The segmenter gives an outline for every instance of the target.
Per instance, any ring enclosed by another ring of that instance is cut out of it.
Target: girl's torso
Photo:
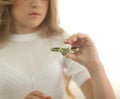
[[[0,49],[0,99],[23,99],[25,95],[34,90],[39,90],[53,97],[53,99],[64,99],[64,88],[63,83],[64,85],[63,78],[63,56],[59,53],[57,53],[51,52],[50,48],[58,46],[61,46],[62,39],[60,42],[58,39],[48,39],[38,38],[38,37],[34,35],[25,36],[19,36],[15,35],[8,44],[4,47]]]

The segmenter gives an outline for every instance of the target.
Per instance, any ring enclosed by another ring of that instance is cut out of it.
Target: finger
[[[28,99],[42,99],[42,98],[35,96],[30,96],[32,97]]]
[[[42,95],[46,95],[45,94],[37,90],[35,91],[34,91],[30,94],[33,96],[43,97],[42,96]]]
[[[67,44],[69,44],[73,46],[74,47],[80,47],[78,48],[83,47],[88,47],[94,45],[93,41],[92,41],[88,35],[86,34],[77,33],[77,34],[72,35],[72,36],[67,39],[66,39],[64,43]]]
[[[53,99],[51,98],[53,97],[49,96],[45,99]]]
[[[73,60],[77,59],[76,58],[76,55],[74,54],[68,54],[70,53],[64,55],[64,56]]]
[[[64,43],[69,44],[71,44],[78,41],[79,40],[84,38],[86,36],[84,34],[78,33],[76,34],[74,34],[64,41]]]
[[[42,98],[45,99],[52,99],[52,97],[50,96],[42,95]]]
[[[77,39],[77,34],[74,34],[68,38],[63,42],[65,43],[69,43],[70,45],[73,40],[75,42]]]
[[[43,93],[44,92],[37,91],[35,91],[30,94],[38,97],[39,97],[43,99],[52,99],[51,96],[48,96]]]
[[[47,99],[52,99],[52,97],[50,96],[48,96]]]
[[[43,99],[40,97],[29,94],[23,98],[26,99]]]

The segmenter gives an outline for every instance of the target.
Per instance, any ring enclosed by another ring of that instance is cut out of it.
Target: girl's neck
[[[15,34],[28,34],[33,33],[39,30],[29,30],[31,29],[27,30],[15,31]]]
[[[15,33],[16,34],[28,34],[41,30],[37,28],[39,27],[33,28],[28,28],[24,27],[26,28],[20,27],[22,28],[19,27],[18,29],[16,26]]]

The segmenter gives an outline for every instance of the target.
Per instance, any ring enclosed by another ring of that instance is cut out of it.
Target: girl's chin
[[[39,28],[40,24],[31,24],[27,26],[26,27],[26,28],[33,29],[37,30]]]

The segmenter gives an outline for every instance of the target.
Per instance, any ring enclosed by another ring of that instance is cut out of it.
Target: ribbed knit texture
[[[13,35],[10,40],[10,41],[7,45],[2,48],[0,48],[0,99],[24,99],[24,95],[25,96],[32,91],[37,90],[39,90],[44,93],[48,95],[52,96],[52,99],[64,99],[64,92],[65,94],[64,86],[63,69],[67,67],[68,73],[68,74],[72,75],[73,79],[77,84],[79,87],[86,80],[91,76],[88,73],[85,68],[79,64],[69,59],[67,59],[59,53],[50,51],[50,48],[55,47],[61,46],[63,45],[63,41],[65,37],[64,35],[56,37],[52,37],[48,39],[46,38],[42,38],[37,34],[39,33],[34,33],[30,34],[23,34]]]

